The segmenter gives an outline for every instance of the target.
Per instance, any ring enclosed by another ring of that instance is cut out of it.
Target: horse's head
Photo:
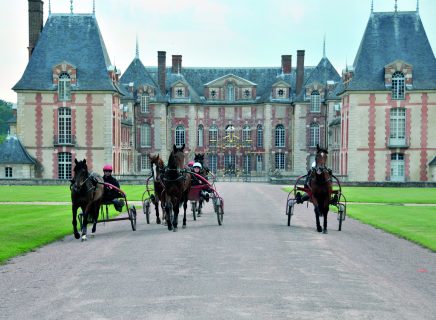
[[[77,159],[75,159],[75,166],[73,170],[74,172],[74,183],[72,187],[74,191],[78,192],[85,183],[89,176],[88,168],[86,163],[86,159],[85,159],[81,161],[77,161]]]
[[[168,167],[174,169],[182,169],[184,166],[185,160],[185,156],[183,151],[185,147],[184,143],[181,148],[179,148],[175,145],[173,146],[173,150],[170,155],[168,162]]]
[[[327,149],[320,148],[318,144],[317,145],[317,153],[315,157],[316,167],[315,166],[316,172],[319,176],[323,171],[327,169],[327,156],[328,152]]]
[[[194,161],[194,162],[198,162],[202,164],[203,166],[204,158],[204,154],[198,153],[200,154],[195,154]]]

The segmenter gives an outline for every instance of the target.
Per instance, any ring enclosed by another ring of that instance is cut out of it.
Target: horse
[[[315,159],[316,166],[312,169],[310,177],[309,186],[311,193],[310,197],[314,207],[316,221],[317,231],[327,234],[327,218],[332,192],[332,182],[331,171],[326,167],[328,150],[320,148],[317,144],[317,153]],[[323,228],[320,224],[320,216],[323,216]]]
[[[161,200],[165,205],[165,209],[167,225],[169,230],[177,231],[179,208],[182,204],[184,209],[183,228],[186,228],[186,215],[188,196],[191,186],[191,175],[184,167],[184,151],[185,143],[181,148],[177,148],[175,144],[168,160],[167,166],[164,171],[162,178],[162,183],[164,187],[163,196]],[[171,222],[171,212],[174,212],[173,220]]]
[[[74,178],[70,187],[71,191],[72,209],[72,221],[74,236],[77,240],[81,237],[77,229],[77,211],[80,207],[83,213],[82,230],[82,241],[87,241],[87,227],[88,221],[93,222],[92,233],[92,237],[96,230],[96,226],[99,212],[104,192],[104,182],[101,176],[94,173],[90,173],[86,163],[86,159],[78,162],[75,158]]]
[[[153,181],[154,189],[154,196],[151,196],[150,199],[155,206],[156,214],[156,223],[161,225],[161,220],[159,216],[159,203],[161,199],[163,190],[163,185],[161,179],[161,172],[163,172],[165,166],[163,160],[159,156],[159,154],[153,156],[150,154],[148,154],[150,161],[152,172],[154,183]],[[163,209],[162,211],[165,216],[165,212]],[[166,218],[163,215],[163,219]]]

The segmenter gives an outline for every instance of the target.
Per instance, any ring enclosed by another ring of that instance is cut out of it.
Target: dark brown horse
[[[169,230],[177,231],[179,209],[182,204],[184,209],[183,228],[186,228],[186,214],[188,198],[188,194],[191,186],[191,175],[184,167],[185,159],[183,151],[185,146],[184,144],[181,148],[177,148],[175,144],[168,160],[167,166],[162,176],[162,181],[164,188],[163,196],[161,200],[165,205],[166,218],[168,229]],[[174,213],[173,219],[171,219],[172,213],[173,211]]]
[[[77,229],[77,212],[78,208],[81,208],[83,214],[82,229],[82,241],[86,241],[87,237],[87,226],[88,222],[93,222],[92,235],[95,233],[97,221],[104,190],[104,184],[102,177],[94,173],[88,172],[88,168],[86,163],[86,159],[79,161],[75,158],[74,177],[71,187],[72,211],[73,220],[72,220],[74,236],[77,240],[81,237]]]
[[[155,206],[156,214],[156,223],[160,225],[161,221],[159,214],[159,203],[161,199],[163,190],[163,185],[161,179],[161,174],[163,171],[165,166],[163,160],[159,156],[159,154],[153,156],[150,154],[148,154],[150,161],[153,179],[154,191],[154,195],[150,199]],[[164,210],[162,210],[163,214],[164,216]],[[162,217],[165,218],[165,216]]]
[[[330,170],[327,169],[327,149],[321,149],[317,144],[317,152],[315,160],[316,164],[315,168],[312,169],[310,177],[309,186],[311,190],[311,202],[313,203],[315,211],[317,230],[319,232],[327,233],[327,219],[332,192],[332,179]],[[320,222],[320,216],[323,216],[323,228],[321,227]]]

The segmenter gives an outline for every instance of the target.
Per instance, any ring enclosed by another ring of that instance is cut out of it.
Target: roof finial
[[[419,0],[417,0],[416,9],[417,12],[419,12]]]
[[[70,0],[70,13],[73,14],[73,0]]]
[[[395,12],[397,12],[398,5],[397,4],[397,0],[395,0],[395,5],[394,9],[395,7]]]
[[[323,46],[323,58],[326,58],[326,36],[324,33]]]
[[[49,15],[51,15],[51,1],[49,0]]]
[[[139,59],[139,48],[138,41],[138,37],[136,34],[136,57],[135,55],[136,59]]]
[[[93,0],[93,15],[95,15],[95,0]]]
[[[374,7],[374,1],[372,0],[371,3],[371,13],[373,13]]]

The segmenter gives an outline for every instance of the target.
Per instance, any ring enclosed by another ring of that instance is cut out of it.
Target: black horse
[[[166,167],[162,176],[162,182],[164,186],[163,196],[161,200],[165,205],[165,209],[167,225],[169,230],[177,231],[179,209],[182,204],[184,209],[183,228],[186,228],[186,215],[188,196],[191,186],[191,175],[184,167],[184,155],[183,151],[185,146],[184,143],[181,148],[177,148],[175,144],[169,157],[167,167]],[[173,211],[174,213],[173,219],[171,219],[172,213]]]
[[[331,171],[326,167],[328,150],[326,149],[322,149],[317,144],[317,152],[315,160],[316,164],[315,168],[312,169],[309,182],[309,187],[311,190],[311,202],[313,203],[315,212],[317,229],[318,232],[328,233],[327,230],[327,219],[332,193],[332,182]],[[320,216],[324,216],[323,225],[323,229],[320,224]]]
[[[72,209],[72,218],[73,230],[75,238],[79,239],[80,235],[77,229],[77,211],[80,207],[83,213],[82,230],[82,241],[86,241],[87,237],[87,226],[88,222],[93,222],[92,235],[95,233],[97,221],[104,190],[104,183],[102,177],[94,173],[89,173],[85,158],[82,162],[75,159],[74,178],[70,187],[71,191]]]

